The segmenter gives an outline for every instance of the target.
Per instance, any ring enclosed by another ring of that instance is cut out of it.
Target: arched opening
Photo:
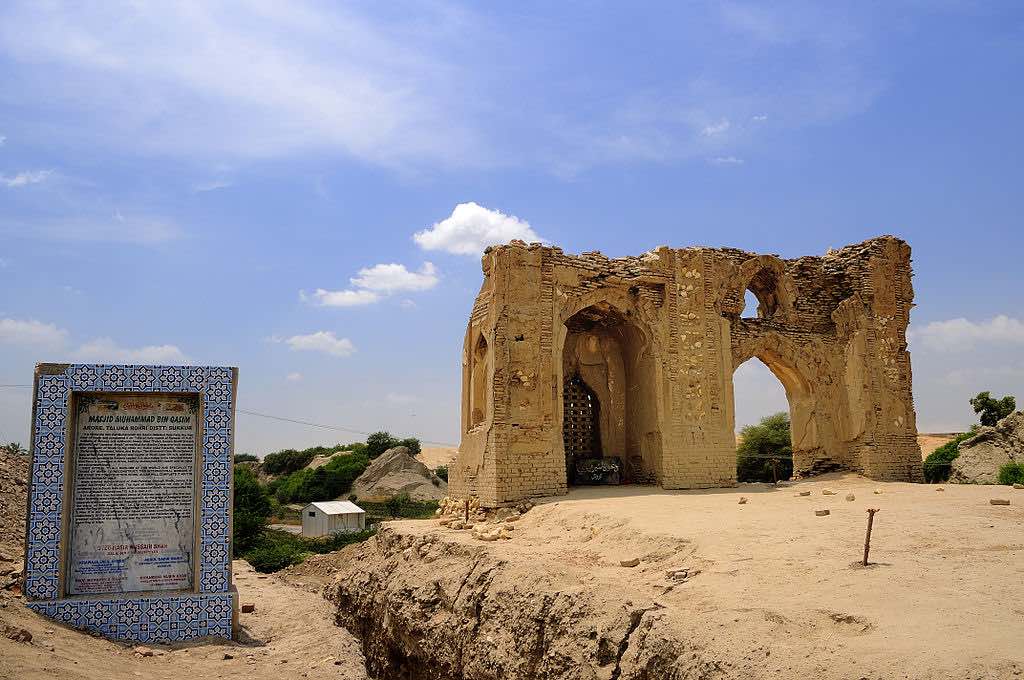
[[[817,445],[817,430],[814,415],[814,400],[810,384],[793,364],[774,351],[767,349],[761,349],[734,368],[733,387],[735,422],[737,433],[737,481],[773,481],[790,478],[795,463],[799,470],[801,456],[806,457]],[[773,417],[781,413],[785,418]]]
[[[792,474],[792,443],[789,402],[783,384],[760,359],[753,357],[734,369],[733,380],[737,450],[737,481],[743,482],[762,481],[775,481],[789,479]],[[784,422],[779,422],[779,414],[784,414]]]
[[[763,318],[761,315],[760,303],[754,293],[750,289],[746,289],[744,297],[744,307],[740,318],[751,319]]]
[[[606,303],[597,303],[579,311],[565,321],[567,332],[563,348],[563,443],[566,451],[567,479],[571,483],[614,483],[618,481],[654,481],[660,464],[661,440],[656,411],[654,365],[645,336],[629,315]],[[588,422],[594,431],[590,453],[583,453],[579,442],[582,424]],[[607,477],[601,482],[589,470],[605,471]]]
[[[487,375],[488,347],[487,341],[481,333],[475,345],[471,357],[471,361],[470,428],[475,427],[484,421],[487,408],[487,393],[486,389]]]

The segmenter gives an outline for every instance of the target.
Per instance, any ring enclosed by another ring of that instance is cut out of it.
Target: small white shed
[[[356,532],[365,529],[365,511],[350,501],[325,501],[309,503],[302,511],[302,535],[306,537],[319,537],[331,535],[337,533]]]

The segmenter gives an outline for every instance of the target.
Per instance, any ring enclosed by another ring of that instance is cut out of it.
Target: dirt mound
[[[1007,416],[991,427],[980,427],[975,436],[960,443],[958,447],[959,456],[952,462],[950,482],[959,483],[988,484],[997,483],[999,470],[1002,466],[1011,461],[1024,462],[1024,412],[1018,411]]]
[[[822,680],[865,678],[1015,677],[1024,670],[1018,635],[1021,610],[1015,603],[1021,551],[1018,510],[989,505],[990,490],[977,486],[952,486],[937,494],[933,486],[869,481],[854,475],[831,475],[782,487],[743,483],[738,489],[679,492],[631,487],[574,490],[569,496],[543,502],[514,521],[509,537],[490,542],[474,530],[453,530],[435,521],[389,522],[374,539],[295,567],[293,578],[320,583],[334,575],[324,592],[336,605],[338,622],[362,639],[370,673],[384,680],[477,678],[587,680],[673,678],[749,679],[810,676]],[[881,509],[875,520],[870,567],[860,567],[867,506]],[[943,516],[943,533],[934,532],[934,517]],[[948,640],[959,640],[955,655],[949,653]]]
[[[24,547],[25,517],[30,461],[27,456],[0,452],[0,575],[6,566],[20,562]],[[20,563],[15,568],[20,568]]]
[[[353,483],[351,492],[360,499],[370,501],[381,501],[402,494],[407,494],[414,500],[439,500],[447,495],[447,483],[432,473],[430,469],[411,455],[408,447],[400,446],[386,451],[373,461],[365,471]]]

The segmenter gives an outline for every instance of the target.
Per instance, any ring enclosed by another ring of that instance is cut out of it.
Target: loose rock
[[[815,510],[815,515],[818,516],[826,516],[830,515],[830,510],[826,509],[822,509],[824,510]]]
[[[846,501],[851,502],[856,500],[856,496],[852,493],[850,493],[845,496]]]
[[[251,613],[255,611],[255,603],[242,603],[240,609],[242,613]]]
[[[741,497],[738,502],[738,504],[742,505],[747,503],[748,501],[749,500],[745,497]]]
[[[1001,505],[1006,506],[1010,505],[1010,499],[998,499],[994,498],[990,500],[990,505]]]
[[[620,566],[630,568],[638,566],[640,562],[640,558],[635,558],[631,559],[625,560],[620,561]]]

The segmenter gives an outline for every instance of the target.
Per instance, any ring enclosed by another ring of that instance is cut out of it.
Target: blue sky
[[[480,279],[479,252],[487,241],[534,235],[574,252],[598,249],[612,256],[640,253],[660,244],[733,246],[795,258],[892,232],[914,247],[916,306],[911,335],[919,429],[927,432],[963,428],[974,419],[966,400],[981,388],[1024,397],[1024,326],[1021,299],[1024,11],[1018,3],[898,2],[884,3],[671,3],[519,2],[476,6],[430,3],[3,3],[0,19],[0,384],[28,384],[36,361],[194,362],[240,366],[240,409],[457,443],[461,338]],[[240,414],[236,449],[261,452],[355,437]],[[763,368],[749,363],[737,375],[738,425],[785,405],[780,386]],[[0,439],[28,441],[29,390],[0,388]]]

